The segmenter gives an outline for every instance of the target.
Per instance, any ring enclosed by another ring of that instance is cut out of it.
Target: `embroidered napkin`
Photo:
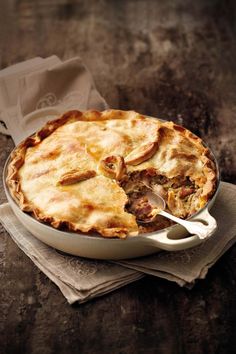
[[[74,303],[75,301],[84,302],[90,299],[104,294],[127,284],[141,278],[143,274],[135,270],[115,264],[104,261],[94,260],[88,260],[83,258],[66,255],[46,245],[30,234],[18,220],[12,210],[9,203],[0,205],[0,220],[5,229],[7,230],[15,242],[31,260],[35,263],[37,267],[51,279],[59,288],[70,304]]]
[[[16,123],[17,115],[17,103],[19,95],[20,83],[20,79],[26,75],[32,73],[36,71],[44,71],[45,68],[49,68],[61,62],[59,58],[54,55],[44,59],[39,57],[33,58],[17,64],[11,66],[0,71],[0,132],[4,134],[10,135],[14,138],[16,128],[14,128],[14,123]],[[10,132],[8,125],[13,127]]]
[[[47,276],[57,285],[70,303],[77,301],[83,302],[106,293],[140,278],[146,273],[165,278],[183,285],[191,286],[196,279],[205,277],[207,271],[216,261],[234,242],[236,238],[236,226],[235,222],[236,204],[236,187],[226,183],[221,183],[221,189],[212,211],[217,220],[219,228],[216,234],[200,246],[192,249],[180,252],[163,252],[150,256],[137,259],[117,262],[94,261],[62,254],[40,242],[29,233],[18,220],[7,203],[0,206],[0,220],[13,239],[18,245]],[[105,101],[98,93],[88,71],[79,58],[72,59],[63,63],[58,58],[54,56],[46,59],[36,58],[0,72],[0,118],[3,122],[1,132],[11,135],[16,144],[41,126],[49,119],[53,118],[63,111],[76,108],[81,110],[90,108],[101,109],[107,108]],[[30,114],[38,109],[40,114],[32,116]]]
[[[0,74],[0,119],[2,123],[0,127],[0,132],[11,135],[16,145],[26,137],[33,133],[41,126],[51,119],[66,111],[73,109],[78,109],[82,111],[88,109],[105,110],[108,106],[105,101],[98,92],[91,76],[86,67],[78,57],[62,62],[55,55],[46,59],[36,58],[3,70]],[[32,117],[31,113],[38,110],[39,114]]]

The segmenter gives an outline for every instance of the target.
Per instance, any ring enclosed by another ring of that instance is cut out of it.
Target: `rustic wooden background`
[[[223,180],[235,183],[236,179],[235,138],[236,128],[236,4],[234,0],[169,0],[165,1],[143,0],[92,0],[84,1],[62,0],[0,0],[0,69],[31,57],[58,54],[63,60],[79,54],[94,76],[97,87],[112,108],[131,109],[157,117],[174,120],[190,129],[202,137],[214,151],[220,164]],[[36,354],[67,353],[168,353],[175,354],[190,353],[225,354],[236,352],[236,248],[232,247],[210,271],[205,281],[200,281],[191,291],[183,289],[172,283],[153,277],[149,277],[81,306],[69,306],[55,285],[35,267],[31,261],[20,251],[1,226],[0,246],[0,353],[31,353]],[[0,135],[0,171],[13,145],[11,138]],[[1,183],[0,202],[6,201]]]

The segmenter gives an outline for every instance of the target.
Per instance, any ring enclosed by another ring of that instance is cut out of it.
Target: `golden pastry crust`
[[[204,206],[216,189],[216,170],[208,149],[204,147],[201,140],[189,131],[171,122],[162,122],[153,118],[147,118],[133,111],[108,110],[103,112],[93,111],[82,112],[76,111],[71,111],[64,114],[60,118],[47,123],[43,128],[25,140],[13,151],[8,169],[7,182],[11,194],[22,210],[31,213],[39,220],[50,224],[54,227],[85,233],[95,231],[106,237],[116,237],[123,238],[129,235],[137,235],[140,229],[145,232],[145,228],[138,225],[135,216],[128,211],[130,188],[132,196],[134,183],[129,184],[132,179],[139,180],[141,175],[149,179],[150,184],[157,184],[165,196],[168,209],[174,214],[184,218],[192,214]],[[147,227],[146,232],[151,229]]]

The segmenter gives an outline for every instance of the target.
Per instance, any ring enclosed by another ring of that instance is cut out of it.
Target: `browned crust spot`
[[[126,164],[129,165],[136,165],[140,164],[149,159],[154,155],[157,149],[158,143],[156,142],[152,142],[140,146],[133,150],[132,150],[130,154],[126,156],[125,161]]]
[[[105,176],[118,180],[122,179],[123,177],[126,173],[126,166],[123,157],[118,155],[111,155],[113,156],[109,156],[104,159],[100,161],[99,165],[99,169]]]
[[[96,176],[96,171],[92,170],[84,171],[84,172],[73,170],[69,172],[67,172],[61,176],[57,184],[60,185],[64,186],[74,184],[88,179],[92,178]]]

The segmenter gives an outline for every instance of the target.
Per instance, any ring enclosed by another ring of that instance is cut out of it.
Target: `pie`
[[[179,217],[186,218],[195,213],[207,203],[216,189],[216,168],[208,148],[203,145],[201,139],[186,129],[171,122],[164,122],[154,118],[149,118],[133,111],[107,110],[102,112],[94,111],[69,111],[57,119],[49,122],[40,130],[22,142],[12,153],[8,169],[7,182],[11,195],[23,211],[29,213],[37,219],[56,228],[82,233],[97,233],[105,237],[114,237],[123,238],[161,229],[170,225],[170,221],[159,215],[150,224],[143,224],[141,220],[151,214],[153,207],[146,198],[146,189],[151,189],[163,197],[166,202],[166,210]]]

